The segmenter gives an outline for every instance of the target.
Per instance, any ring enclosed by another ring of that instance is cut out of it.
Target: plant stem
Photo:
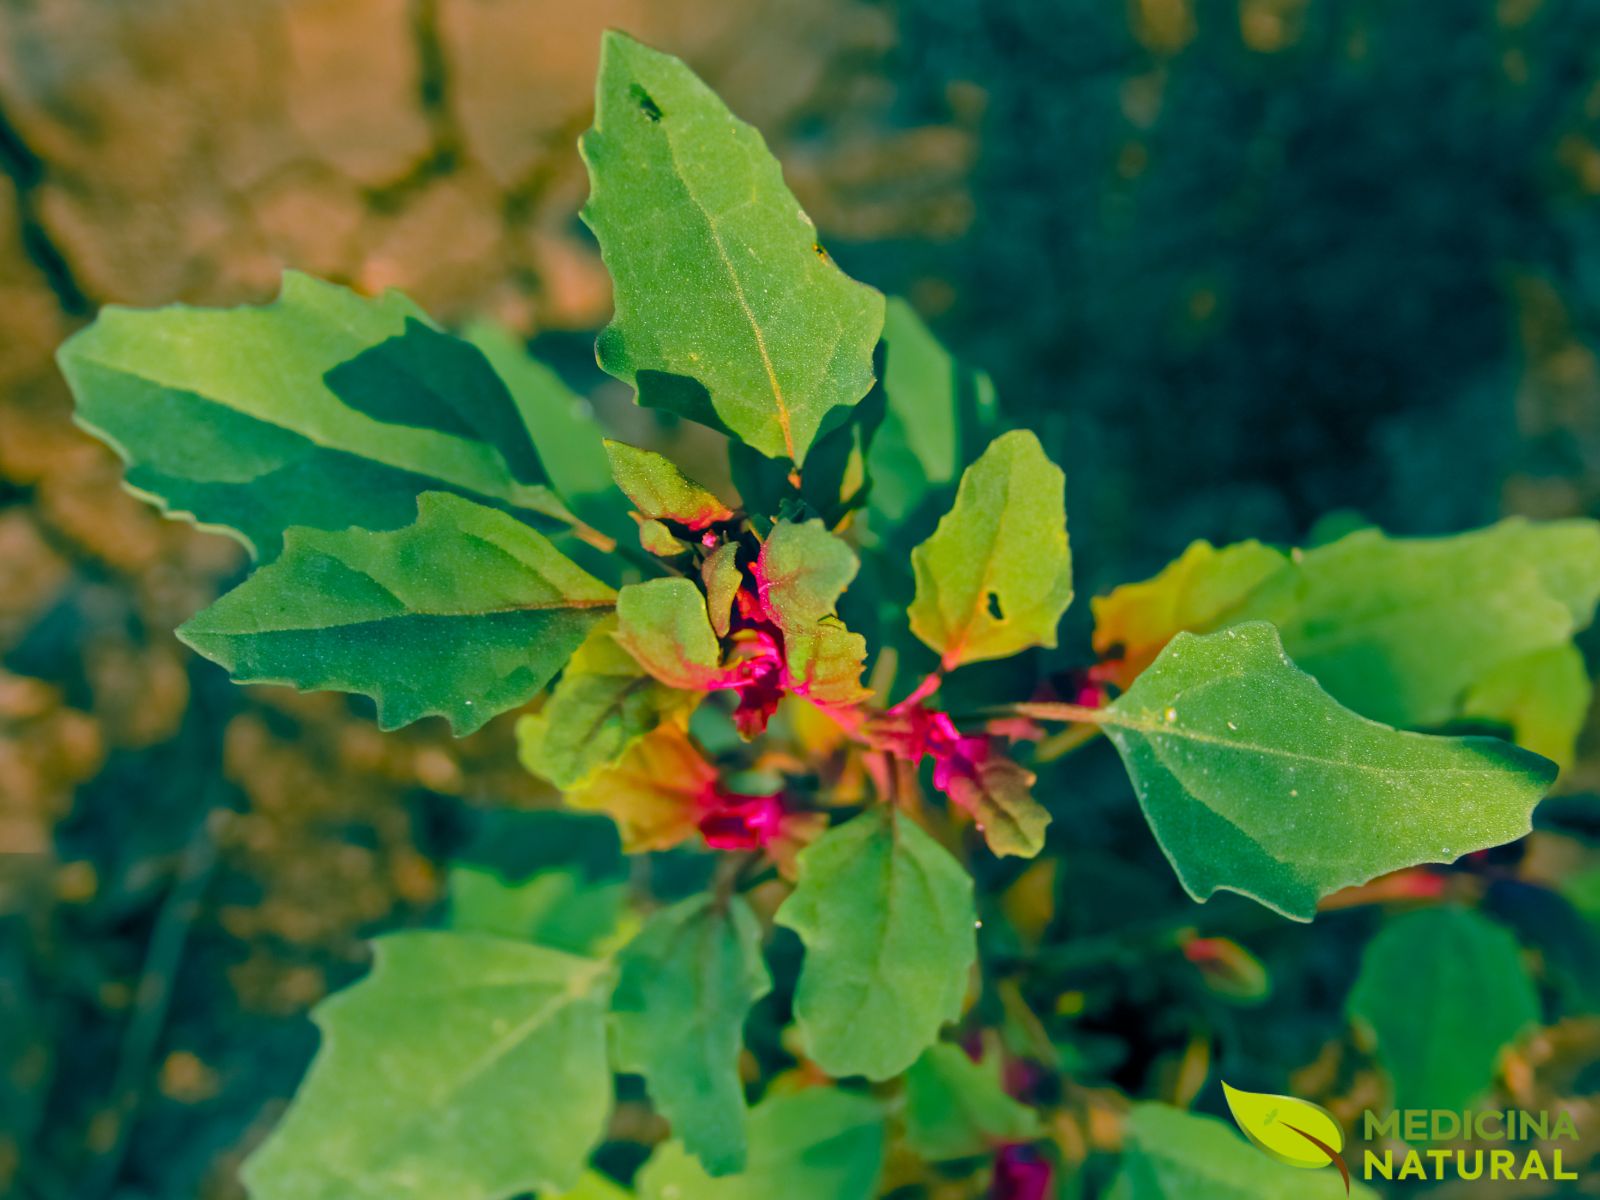
[[[1043,721],[1053,721],[1101,726],[1118,723],[1107,709],[1066,703],[1020,703],[1004,707],[1004,714],[1021,716]]]

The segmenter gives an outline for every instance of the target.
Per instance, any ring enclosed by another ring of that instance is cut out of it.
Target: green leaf
[[[614,480],[642,515],[649,518],[670,520],[699,531],[714,523],[731,519],[734,514],[717,496],[685,475],[672,461],[659,453],[607,439],[605,446]]]
[[[585,1172],[574,1189],[550,1196],[540,1200],[630,1200],[633,1194],[608,1178],[594,1171]]]
[[[692,548],[691,544],[678,538],[664,522],[657,520],[642,520],[639,525],[638,530],[640,545],[644,550],[659,557],[676,557],[689,552]]]
[[[1236,1123],[1254,1145],[1272,1157],[1288,1165],[1308,1169],[1326,1167],[1332,1162],[1328,1150],[1338,1155],[1344,1148],[1344,1131],[1332,1115],[1319,1106],[1290,1096],[1249,1092],[1231,1087],[1224,1081],[1222,1085],[1229,1109]]]
[[[433,713],[447,718],[458,736],[471,732],[497,714],[531,699],[544,687],[614,603],[614,592],[561,555],[543,536],[505,514],[446,493],[423,493],[414,524],[392,532],[290,529],[282,555],[183,625],[177,633],[188,645],[227,668],[235,681],[285,683],[304,690],[329,689],[367,694],[376,702],[380,727],[390,730]]]
[[[626,508],[613,489],[609,463],[604,447],[604,430],[586,399],[572,391],[556,372],[530,355],[519,338],[489,321],[476,321],[467,326],[462,335],[481,352],[504,383],[535,446],[552,486],[585,518],[615,531],[618,518],[626,519]]]
[[[400,933],[377,940],[373,973],[315,1010],[324,1043],[290,1110],[269,1139],[246,1163],[243,1174],[253,1200],[439,1200],[497,1200],[534,1189],[574,1187],[604,1127],[613,1091],[605,1044],[606,966],[597,962],[485,935],[431,931]]]
[[[867,474],[871,482],[869,508],[889,526],[908,518],[929,493],[953,483],[968,459],[967,443],[992,432],[998,420],[992,385],[985,375],[965,369],[937,340],[905,299],[889,297],[882,339],[887,347],[883,384],[886,402],[884,419],[874,432],[867,454]]]
[[[1251,621],[1211,635],[1179,634],[1124,695],[1103,711],[1104,726],[1120,752],[1154,833],[1190,895],[1202,901],[1221,888],[1237,891],[1296,919],[1310,920],[1321,896],[1393,870],[1425,862],[1448,862],[1465,853],[1513,840],[1529,832],[1531,811],[1555,777],[1553,764],[1497,739],[1436,737],[1396,731],[1344,709],[1287,657],[1272,625]]]
[[[1375,1036],[1379,1055],[1394,1082],[1394,1107],[1462,1110],[1481,1097],[1493,1082],[1500,1052],[1540,1019],[1539,1003],[1516,941],[1507,930],[1475,912],[1454,906],[1414,912],[1391,921],[1369,944],[1348,1003],[1350,1016],[1370,1027]]]
[[[708,1174],[719,1176],[743,1170],[746,1163],[745,1101],[738,1069],[745,1021],[753,1004],[770,990],[770,979],[761,954],[761,928],[745,900],[735,897],[723,905],[710,895],[698,895],[655,914],[619,957],[620,979],[612,1000],[615,1058],[618,1070],[643,1075],[654,1103],[686,1151],[700,1160]]]
[[[727,636],[731,625],[731,613],[736,596],[744,581],[743,572],[738,564],[739,545],[735,542],[725,542],[710,553],[702,563],[702,577],[706,593],[706,604],[709,620],[718,638]]]
[[[1034,857],[1044,848],[1045,831],[1051,820],[1050,813],[1032,797],[1031,789],[1035,781],[1035,775],[999,752],[979,762],[974,774],[954,774],[949,782],[948,792],[950,799],[973,815],[991,851],[998,856]]]
[[[1113,1194],[1123,1200],[1280,1200],[1289,1195],[1304,1200],[1343,1200],[1347,1193],[1345,1184],[1334,1167],[1318,1170],[1299,1169],[1275,1160],[1231,1132],[1222,1121],[1158,1104],[1136,1104],[1125,1124],[1123,1169]],[[1375,1192],[1358,1182],[1352,1184],[1347,1194],[1359,1200],[1378,1200]]]
[[[932,536],[911,553],[917,593],[909,611],[912,631],[941,657],[945,669],[980,660],[1006,657],[1033,646],[1055,646],[1057,624],[1072,599],[1071,568],[1064,504],[1064,475],[1047,458],[1032,432],[1015,431],[999,436],[962,477],[955,503]]]
[[[1537,524],[1513,518],[1486,529],[1444,538],[1397,539],[1368,528],[1291,557],[1250,541],[1218,550],[1201,541],[1151,581],[1122,587],[1095,603],[1095,648],[1104,654],[1121,645],[1130,680],[1180,628],[1204,633],[1244,619],[1267,619],[1279,626],[1287,652],[1340,702],[1365,716],[1402,727],[1433,728],[1470,716],[1511,722],[1524,746],[1570,761],[1566,740],[1582,698],[1570,658],[1557,653],[1591,620],[1600,588],[1600,523],[1574,520]]]
[[[807,948],[795,1000],[795,1013],[807,1055],[833,1077],[859,1075],[878,1081],[900,1074],[936,1039],[941,1026],[960,1017],[976,952],[973,882],[959,863],[908,816],[880,805],[833,829],[799,855],[799,882],[774,919],[797,933]]]
[[[456,863],[449,868],[450,928],[483,933],[525,941],[574,954],[596,954],[616,933],[626,910],[627,884],[621,880],[590,881],[577,867],[558,867],[541,871],[514,883],[491,869]]]
[[[1364,530],[1304,554],[1300,560],[1301,588],[1293,614],[1280,622],[1284,643],[1297,662],[1344,704],[1373,719],[1407,727],[1435,727],[1454,719],[1468,690],[1508,662],[1564,644],[1590,620],[1600,588],[1600,522],[1575,521],[1535,524],[1513,519],[1476,532],[1438,539],[1389,539],[1377,530]]]
[[[802,463],[828,412],[857,404],[873,383],[872,357],[883,323],[884,299],[878,292],[846,277],[818,247],[816,229],[783,182],[781,171],[756,130],[734,118],[718,98],[680,61],[611,31],[603,39],[594,125],[580,140],[592,187],[582,218],[595,233],[614,282],[615,317],[597,342],[602,368],[637,387],[640,404],[667,409],[725,431],[770,456]]]
[[[763,605],[783,633],[786,663],[797,693],[823,703],[855,704],[871,694],[859,684],[867,649],[864,637],[849,632],[837,616],[836,604],[858,571],[858,560],[848,545],[827,531],[820,519],[797,524],[779,520],[761,549],[754,571]]]
[[[526,769],[564,790],[585,785],[599,769],[615,765],[636,741],[667,720],[688,715],[701,695],[670,688],[646,673],[613,636],[619,624],[613,615],[597,623],[571,659],[543,709],[518,719],[517,732],[520,760]]]
[[[506,507],[563,518],[566,511],[547,486],[537,455],[503,384],[477,350],[428,326],[425,314],[397,292],[373,299],[292,272],[285,275],[279,300],[261,307],[202,309],[179,305],[147,312],[107,306],[92,325],[64,344],[57,357],[77,400],[77,421],[116,449],[128,465],[127,482],[171,514],[233,534],[261,559],[273,558],[288,527],[393,529],[408,524],[423,491],[448,490]]]
[[[661,1145],[637,1176],[640,1200],[869,1200],[876,1195],[884,1159],[884,1121],[881,1106],[869,1097],[824,1087],[791,1094],[771,1096],[750,1111],[748,1122],[749,1156],[744,1173],[714,1180],[676,1141]]]
[[[1509,726],[1516,742],[1566,768],[1575,761],[1577,741],[1584,728],[1593,692],[1582,653],[1570,642],[1492,667],[1475,682],[1462,701],[1461,714],[1464,718],[1486,720]]]
[[[705,598],[689,579],[667,578],[626,585],[617,596],[618,627],[614,639],[652,676],[671,687],[689,690],[704,690],[714,686],[720,675],[720,646],[709,619]]]
[[[1002,1084],[998,1055],[983,1063],[974,1063],[961,1048],[948,1044],[934,1044],[917,1060],[905,1075],[905,1119],[908,1145],[928,1162],[941,1162],[988,1153],[999,1143],[1030,1140],[1042,1134],[1036,1113],[1007,1095]]]

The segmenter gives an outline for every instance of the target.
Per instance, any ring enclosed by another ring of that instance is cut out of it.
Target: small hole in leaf
[[[1005,619],[997,593],[991,591],[988,595],[987,600],[988,613],[994,619],[1001,622]]]
[[[659,106],[644,88],[635,83],[630,85],[630,95],[644,115],[652,122],[659,122],[664,114]]]
[[[829,257],[828,252],[818,243],[814,243],[813,250],[823,261],[828,261]]]

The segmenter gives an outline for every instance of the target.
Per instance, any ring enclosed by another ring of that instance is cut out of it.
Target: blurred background
[[[1445,5],[1338,0],[232,0],[0,0],[0,1191],[38,1200],[239,1196],[237,1162],[274,1121],[316,1044],[306,1009],[363,969],[365,937],[436,911],[445,858],[479,810],[540,804],[539,787],[516,767],[506,719],[461,743],[429,724],[386,736],[342,697],[234,687],[170,635],[243,568],[237,545],[159,517],[121,489],[114,456],[74,429],[52,350],[102,304],[262,302],[290,266],[368,290],[398,286],[447,322],[493,317],[621,422],[647,420],[593,367],[592,333],[609,315],[608,278],[575,214],[587,190],[574,139],[588,123],[599,32],[613,25],[682,56],[770,140],[832,252],[852,275],[908,297],[955,351],[994,374],[1004,406],[1066,466],[1080,596],[1150,573],[1194,538],[1304,540],[1329,512],[1416,534],[1473,527],[1505,513],[1600,516],[1600,0],[1463,0]],[[1569,809],[1600,790],[1600,739],[1591,728],[1584,760],[1563,780]],[[1600,1033],[1568,1030],[1592,1059]]]

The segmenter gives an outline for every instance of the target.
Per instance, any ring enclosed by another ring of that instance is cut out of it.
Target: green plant
[[[618,1085],[638,1077],[670,1132],[630,1181],[641,1197],[861,1197],[938,1178],[1017,1197],[1042,1195],[1052,1169],[1046,1118],[1075,1069],[1031,1004],[1094,948],[1008,917],[1005,898],[1028,877],[1004,861],[1076,854],[1071,792],[1040,803],[1034,774],[1103,732],[1121,756],[1151,831],[1194,901],[1228,890],[1300,922],[1337,890],[1517,840],[1572,751],[1591,691],[1574,639],[1600,600],[1600,525],[1512,521],[1452,538],[1405,541],[1366,528],[1303,550],[1196,544],[1161,575],[1094,600],[1094,662],[1049,655],[1073,593],[1062,474],[1029,431],[1003,428],[988,379],[955,363],[906,305],[849,279],[833,264],[760,139],[678,61],[613,34],[603,49],[595,124],[581,142],[593,189],[585,214],[615,282],[616,317],[598,339],[598,361],[649,406],[727,434],[735,504],[652,451],[608,440],[557,379],[493,329],[453,337],[397,293],[370,299],[294,274],[265,308],[109,310],[60,352],[82,422],[124,455],[129,484],[169,512],[233,534],[257,560],[250,576],[179,631],[236,679],[367,695],[384,729],[439,715],[461,736],[514,709],[523,762],[659,869],[633,890],[583,856],[522,880],[467,862],[454,868],[449,927],[380,938],[371,975],[318,1010],[325,1044],[294,1106],[245,1170],[258,1198],[626,1195],[592,1164]],[[1412,1103],[1465,1102],[1490,1084],[1496,1056],[1536,1015],[1515,946],[1466,917],[1459,930],[1509,991],[1493,1028],[1458,1021],[1467,1049],[1441,1082],[1415,1044],[1431,1033],[1381,1012],[1402,924],[1387,933],[1352,1002]],[[1148,1107],[1134,1112],[1118,1195],[1179,1196],[1194,1178],[1228,1178],[1239,1197],[1337,1185],[1270,1162],[1196,1118]],[[1183,922],[1156,926],[1157,945],[1179,945],[1219,994],[1259,1001],[1263,973],[1232,939],[1198,939]],[[1438,874],[1410,872],[1381,895],[1437,895]],[[1434,732],[1468,724],[1508,728],[1516,739]],[[573,818],[563,837],[605,841],[595,822]],[[752,1011],[771,1035],[743,1062]],[[940,1039],[959,1025],[981,1062]],[[638,1160],[606,1150],[600,1164],[619,1175]]]

